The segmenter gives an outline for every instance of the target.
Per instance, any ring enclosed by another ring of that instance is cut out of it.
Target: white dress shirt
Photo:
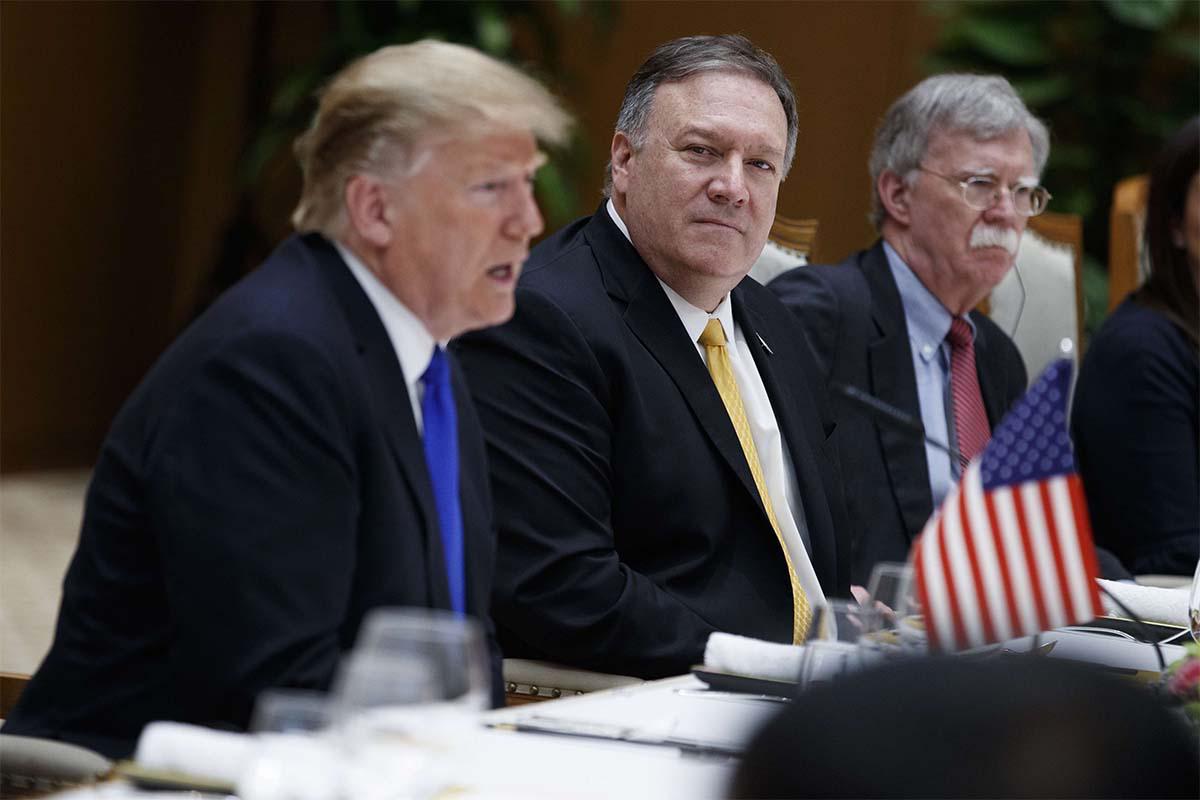
[[[418,434],[423,434],[423,417],[421,409],[423,390],[421,378],[431,362],[436,341],[416,316],[396,298],[355,254],[336,240],[334,245],[371,302],[382,322],[396,354],[408,393]]]
[[[659,282],[693,343],[701,363],[705,364],[704,348],[699,344],[699,339],[710,318],[720,321],[732,346],[727,345],[727,351],[750,426],[752,438],[758,453],[765,481],[779,527],[798,579],[814,610],[826,601],[797,522],[804,519],[792,460],[783,439],[766,390],[744,333],[734,319],[728,294],[711,314],[689,303],[660,279]],[[628,240],[628,231],[610,199],[607,204],[608,213]]]

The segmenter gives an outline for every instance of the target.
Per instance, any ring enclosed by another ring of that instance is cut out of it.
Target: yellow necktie
[[[710,319],[698,341],[705,348],[708,369],[722,399],[737,435],[769,520],[782,549],[788,569],[793,599],[793,643],[802,643],[810,625],[811,609],[807,596],[799,582],[791,557],[781,532],[775,515],[745,411],[726,348],[727,341],[721,322],[716,319]]]

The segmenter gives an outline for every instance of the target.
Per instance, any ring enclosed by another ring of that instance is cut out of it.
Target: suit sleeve
[[[200,368],[155,434],[151,448],[147,504],[158,539],[163,578],[174,624],[170,660],[183,685],[204,686],[207,695],[177,698],[200,719],[246,720],[258,691],[271,686],[327,688],[340,654],[338,631],[346,615],[355,564],[357,501],[355,466],[345,425],[349,416],[327,357],[301,340],[255,335],[230,342]]]
[[[468,378],[488,444],[499,539],[493,609],[498,624],[542,657],[592,669],[654,677],[681,673],[702,657],[705,641],[715,627],[655,582],[620,560],[613,523],[614,426],[620,423],[615,375],[606,374],[590,343],[563,310],[534,290],[520,289],[517,314],[507,326],[466,336],[455,346]],[[636,531],[619,532],[627,543]]]

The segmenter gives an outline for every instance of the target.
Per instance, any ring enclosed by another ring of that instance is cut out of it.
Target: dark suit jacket
[[[465,336],[456,346],[482,419],[488,446],[499,539],[493,611],[506,655],[543,658],[592,669],[650,677],[681,673],[700,660],[709,633],[720,630],[779,641],[791,639],[791,594],[785,559],[764,511],[727,412],[701,358],[652,272],[602,208],[594,216],[575,222],[535,248],[518,287],[516,317],[507,325]],[[837,538],[844,514],[830,438],[834,427],[812,386],[815,367],[787,310],[752,280],[745,280],[732,292],[733,314],[749,339],[794,466],[808,528],[810,558],[826,594],[847,594],[848,554]]]
[[[768,285],[790,309],[803,327],[822,370],[822,386],[835,381],[861,389],[920,420],[920,408],[903,305],[880,242],[836,265],[811,265],[787,271]],[[906,561],[910,544],[934,511],[924,442],[907,431],[878,425],[831,391],[830,398],[840,432],[842,469],[848,480],[845,495],[856,538],[853,544],[852,581],[866,586],[873,566],[880,561]],[[994,427],[1026,388],[1027,378],[1023,362],[1012,340],[985,316],[973,311],[977,373],[989,422]]]
[[[3,731],[61,738],[116,756],[128,754],[147,721],[167,719],[235,728],[246,725],[255,696],[269,686],[328,688],[341,654],[353,645],[362,617],[376,606],[450,607],[432,490],[398,359],[375,309],[332,245],[316,234],[286,240],[265,264],[224,295],[169,348],[121,410],[102,448],[88,494],[79,547],[68,570],[54,644]],[[485,620],[494,556],[484,449],[476,415],[456,370],[469,612]],[[499,691],[499,651],[493,646],[493,674]]]

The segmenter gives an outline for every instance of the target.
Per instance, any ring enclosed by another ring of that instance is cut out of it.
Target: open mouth
[[[515,279],[517,272],[517,268],[515,264],[510,263],[506,264],[502,264],[491,267],[487,270],[487,275],[492,279],[501,282],[508,282]]]

